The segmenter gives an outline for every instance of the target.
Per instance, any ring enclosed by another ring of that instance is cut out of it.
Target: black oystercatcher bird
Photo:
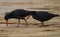
[[[41,21],[41,26],[44,26],[44,22],[49,20],[54,17],[58,17],[60,15],[56,14],[53,14],[49,13],[46,11],[30,11],[33,18],[33,19],[37,19],[35,20]]]
[[[28,27],[27,19],[25,19],[25,17],[29,18],[27,16],[31,15],[30,14],[30,13],[23,9],[17,9],[5,15],[4,19],[6,20],[6,27],[8,27],[8,19],[12,19],[13,18],[18,19],[18,26],[19,28],[20,20],[21,19],[25,20],[25,21]]]

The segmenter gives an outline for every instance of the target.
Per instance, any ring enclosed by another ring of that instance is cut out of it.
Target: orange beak
[[[6,20],[6,26],[8,29],[8,20]]]
[[[28,18],[32,15],[30,15],[25,19],[30,19]]]

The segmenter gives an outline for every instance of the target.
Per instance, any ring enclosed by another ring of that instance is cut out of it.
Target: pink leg
[[[18,28],[20,24],[20,19],[18,19]]]
[[[28,27],[28,24],[26,19],[24,19],[26,23],[26,27]]]

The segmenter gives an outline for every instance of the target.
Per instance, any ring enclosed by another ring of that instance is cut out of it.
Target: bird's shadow
[[[57,24],[48,24],[46,25],[41,26],[41,25],[38,27],[44,27],[55,26]]]

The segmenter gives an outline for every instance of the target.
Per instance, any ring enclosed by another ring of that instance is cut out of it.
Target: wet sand
[[[28,19],[29,27],[26,27],[26,25],[24,24],[23,25],[21,24],[21,26],[18,28],[18,27],[16,27],[17,26],[17,24],[9,24],[8,28],[6,28],[4,17],[5,16],[5,14],[0,14],[0,37],[60,37],[60,17],[51,19],[50,21],[47,21],[45,22],[45,25],[49,25],[45,27],[39,27],[40,24],[40,22],[37,21],[38,21],[31,18]],[[15,2],[12,1],[11,2],[7,0],[8,2],[0,2],[1,4],[0,3],[1,13],[7,13],[7,12],[10,12],[11,10],[15,10],[15,9],[37,10],[37,9],[40,10],[40,8],[44,10],[46,9],[51,9],[51,10],[47,10],[47,11],[51,11],[51,13],[58,14],[60,15],[60,2],[56,0],[47,0],[45,1],[45,0],[41,0],[41,1],[39,0],[36,1],[34,0],[33,2],[30,2],[31,0],[29,0],[26,2],[23,1],[23,2],[20,2],[18,1],[18,2],[14,0]],[[14,20],[9,20],[9,23],[17,23],[17,20],[15,19]],[[21,21],[21,23],[23,22],[24,23],[24,21]],[[51,2],[51,1],[53,1]],[[31,9],[31,8],[33,8]],[[29,2],[28,2],[29,1]],[[9,3],[8,3],[9,2]],[[16,2],[17,2],[17,3]],[[4,23],[4,24],[3,23]]]
[[[29,25],[29,27],[26,27],[26,25],[20,25],[20,27],[15,27],[18,25],[16,24],[9,24],[9,26],[10,27],[6,28],[5,24],[0,24],[1,28],[0,26],[0,37],[60,37],[60,25],[55,24],[57,25],[51,25],[44,27],[39,27],[39,25]]]

